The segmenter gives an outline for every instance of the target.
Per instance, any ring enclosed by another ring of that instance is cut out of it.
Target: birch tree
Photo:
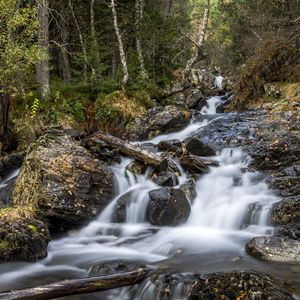
[[[44,53],[43,58],[37,62],[36,69],[36,78],[39,85],[40,92],[42,99],[47,99],[50,94],[50,88],[49,75],[50,77],[49,68],[49,0],[37,0],[37,13],[39,22],[38,41],[38,46]]]
[[[192,42],[194,42],[195,49],[192,57],[187,63],[184,72],[184,78],[183,78],[185,86],[189,85],[189,79],[193,66],[203,59],[204,55],[203,51],[204,43],[207,31],[210,12],[210,7],[211,5],[210,0],[205,0],[204,15],[199,27],[197,40]]]
[[[143,18],[144,10],[145,3],[144,0],[136,0],[135,6],[136,22],[136,45],[138,57],[139,58],[140,68],[141,77],[144,79],[148,79],[149,77],[145,67],[144,59],[143,54],[141,39],[141,23]]]
[[[116,9],[116,4],[114,0],[111,0],[110,5],[112,12],[113,20],[113,24],[118,43],[119,52],[123,70],[123,74],[122,85],[123,87],[127,85],[129,80],[129,74],[127,61],[124,49],[124,45],[123,41],[122,36],[119,29],[117,14]]]

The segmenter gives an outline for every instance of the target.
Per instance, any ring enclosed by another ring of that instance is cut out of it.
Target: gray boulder
[[[149,192],[149,201],[146,210],[146,221],[153,225],[160,226],[173,226],[178,225],[186,221],[190,215],[191,209],[190,204],[183,191],[176,189],[168,187],[163,187]]]

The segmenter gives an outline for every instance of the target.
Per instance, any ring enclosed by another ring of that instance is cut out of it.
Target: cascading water
[[[176,260],[183,261],[184,269],[199,271],[219,270],[233,267],[234,257],[246,257],[243,248],[245,241],[256,235],[270,233],[272,228],[267,225],[268,214],[271,206],[277,199],[269,190],[259,174],[249,172],[245,169],[249,161],[249,157],[239,149],[223,149],[214,159],[219,160],[220,166],[211,168],[209,173],[200,178],[196,183],[197,196],[192,206],[191,215],[185,224],[175,227],[154,227],[144,222],[145,209],[148,199],[148,191],[159,187],[148,178],[148,174],[135,176],[126,170],[126,166],[130,163],[131,159],[123,159],[119,165],[111,166],[115,174],[118,195],[95,221],[79,231],[70,233],[68,237],[50,242],[48,250],[48,257],[41,261],[33,264],[25,263],[5,263],[0,265],[0,290],[39,284],[42,277],[45,282],[54,281],[65,278],[73,278],[86,276],[90,267],[96,263],[114,260],[141,261],[148,263],[168,262],[169,264],[176,263]],[[127,209],[126,223],[121,224],[111,223],[115,209],[119,198],[131,191],[131,202]],[[206,119],[199,123],[192,124],[180,132],[159,136],[150,141],[154,143],[164,140],[175,138],[182,140],[196,132],[200,128],[210,123]],[[220,97],[213,97],[207,100],[207,106],[201,110],[202,114],[215,114],[217,105],[221,102]],[[180,178],[181,184],[186,180],[187,176],[183,173]],[[192,255],[194,260],[190,265],[186,263]],[[248,258],[239,265],[247,266]],[[140,295],[137,299],[143,299]]]

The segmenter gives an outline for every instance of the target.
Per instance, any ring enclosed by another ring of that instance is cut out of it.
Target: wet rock
[[[283,235],[276,235],[274,236],[266,236],[256,237],[251,240],[247,242],[245,248],[247,253],[255,257],[263,260],[281,262],[295,262],[300,263],[300,240],[295,240]]]
[[[224,113],[229,105],[230,105],[232,98],[231,98],[227,96],[223,96],[221,99],[222,101],[216,108],[216,113]]]
[[[149,166],[139,161],[133,161],[127,166],[126,167],[125,175],[128,179],[130,176],[130,172],[136,178],[137,174],[138,175],[144,174]]]
[[[230,300],[242,299],[249,300],[255,299],[260,300],[270,299],[275,300],[293,300],[293,296],[284,290],[282,282],[268,275],[252,271],[251,272],[239,271],[234,271],[229,273],[215,273],[207,274],[173,273],[161,274],[154,276],[145,283],[148,287],[148,295],[149,299],[166,300],[180,299],[197,300],[206,300],[208,299],[217,300],[221,299]]]
[[[47,246],[50,240],[50,234],[46,225],[41,221],[31,218],[13,218],[9,217],[11,214],[11,210],[10,208],[2,210],[0,216],[0,260],[5,261],[35,261],[43,258],[47,256]]]
[[[158,149],[161,150],[175,152],[180,151],[182,147],[182,143],[178,140],[176,139],[172,139],[174,140],[161,141],[158,145]]]
[[[180,160],[181,162],[182,167],[186,170],[192,173],[202,174],[208,171],[209,170],[209,166],[218,166],[218,162],[211,160],[204,160],[194,155],[184,155],[186,156],[182,156]]]
[[[133,202],[136,198],[137,195],[139,191],[136,190],[132,190],[128,192],[119,197],[116,204],[112,218],[112,222],[117,223],[122,223],[126,222],[126,219],[127,209]]]
[[[256,272],[232,272],[230,273],[224,273],[210,274],[207,276],[203,276],[195,282],[188,296],[188,300],[221,299],[231,300],[232,299],[253,299],[262,300],[266,299],[279,300],[290,300],[294,298],[291,295],[283,289],[281,287],[282,284],[270,276]]]
[[[276,203],[275,204],[272,210],[272,219],[275,224],[284,225],[284,224],[295,223],[300,223],[300,196],[294,196],[296,197],[291,197],[285,198],[281,201]]]
[[[121,156],[118,150],[119,149],[110,149],[109,145],[103,141],[99,140],[96,141],[92,138],[85,138],[81,143],[82,146],[89,150],[89,151],[92,155],[92,157],[103,161],[109,164],[115,163],[119,163],[121,160]]]
[[[97,264],[92,267],[89,272],[89,277],[95,277],[112,275],[125,273],[134,271],[141,268],[145,268],[145,265],[137,263],[138,262],[118,261],[108,261],[108,262]]]
[[[184,183],[179,186],[179,189],[184,192],[187,198],[190,202],[191,203],[193,203],[197,196],[197,194],[195,182],[193,179],[189,179]]]
[[[168,171],[175,172],[175,173],[180,175],[181,173],[176,162],[173,159],[169,158],[163,158],[160,163],[158,167],[157,168],[157,173],[162,172]]]
[[[113,196],[113,173],[107,168],[105,164],[92,158],[88,151],[77,143],[73,141],[71,137],[64,134],[53,134],[49,133],[39,138],[37,142],[31,146],[29,150],[16,182],[12,195],[13,204],[30,207],[34,207],[39,213],[39,217],[44,219],[51,224],[51,228],[53,232],[64,230],[79,226],[94,218],[109,202]]]
[[[13,189],[14,185],[16,179],[14,178],[5,183],[2,187],[0,183],[0,207],[2,206],[6,206],[11,204],[11,193]]]
[[[21,151],[23,152],[17,152],[5,155],[6,156],[0,157],[0,177],[3,177],[8,175],[12,170],[20,167],[23,161],[25,156],[25,152]]]
[[[149,192],[149,201],[146,210],[146,221],[153,225],[162,226],[173,226],[178,225],[186,221],[190,214],[191,208],[189,202],[184,194],[181,190],[167,187],[157,189]]]
[[[149,110],[147,115],[140,118],[135,119],[132,123],[127,126],[126,131],[125,137],[131,140],[143,140],[148,139],[162,133],[176,131],[181,129],[188,125],[191,116],[189,112],[183,109],[176,106],[169,105],[165,107],[156,107]]]
[[[177,185],[179,182],[179,181],[176,175],[172,172],[161,172],[156,176],[154,177],[153,181],[157,184],[161,186],[169,187],[173,187]]]
[[[189,109],[191,109],[195,108],[202,99],[203,98],[203,94],[201,90],[195,89],[191,91],[190,90],[189,94],[186,99],[186,104]]]
[[[186,149],[189,153],[190,154],[198,156],[213,156],[216,154],[214,150],[208,145],[202,142],[199,138],[195,137],[187,139],[183,142],[186,144]]]

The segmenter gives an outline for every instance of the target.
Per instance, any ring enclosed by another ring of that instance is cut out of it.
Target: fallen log
[[[167,158],[164,154],[164,158],[156,154],[143,149],[140,146],[126,142],[121,139],[105,133],[99,131],[93,134],[91,138],[94,143],[98,143],[102,147],[107,147],[115,149],[118,149],[120,153],[142,162],[149,165],[155,166],[159,166],[162,161]],[[178,147],[177,155],[179,156],[175,158],[176,159],[186,170],[201,173],[208,171],[210,166],[217,166],[218,162],[213,160],[203,159],[194,155],[184,154],[184,150]],[[174,160],[173,156],[168,157],[172,160]]]
[[[147,151],[136,145],[126,142],[123,140],[108,134],[103,133],[98,131],[94,135],[93,133],[92,140],[95,142],[99,142],[104,141],[109,147],[118,149],[121,153],[150,165],[157,166],[160,164],[161,158],[160,156],[153,153]]]
[[[81,279],[67,280],[45,285],[42,285],[37,287],[0,293],[0,299],[5,300],[38,300],[53,299],[66,296],[98,292],[133,285],[142,281],[152,269],[146,268],[140,268],[131,272],[106,276],[86,278]]]

